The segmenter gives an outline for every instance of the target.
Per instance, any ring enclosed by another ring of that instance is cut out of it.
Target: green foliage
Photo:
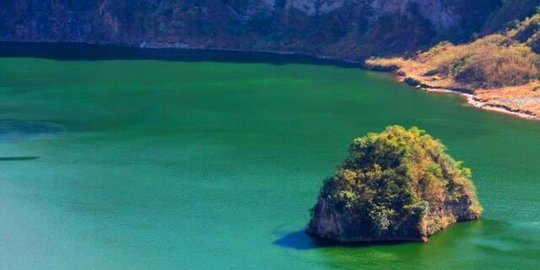
[[[482,210],[476,199],[474,186],[470,180],[470,170],[454,160],[447,154],[445,146],[439,141],[426,134],[426,132],[415,127],[407,130],[399,126],[391,126],[381,133],[369,133],[364,137],[355,139],[349,149],[349,155],[333,177],[326,180],[320,195],[338,214],[349,217],[349,222],[362,229],[353,233],[375,236],[422,235],[420,224],[430,225],[442,221],[445,215],[451,215],[454,221],[472,216],[478,217]],[[466,213],[454,213],[452,209],[447,207],[447,203],[464,203]],[[436,226],[445,226],[448,224],[440,224]]]

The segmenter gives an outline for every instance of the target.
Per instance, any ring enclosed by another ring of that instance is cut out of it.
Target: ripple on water
[[[48,135],[55,135],[60,133],[63,131],[61,126],[55,123],[51,122],[44,121],[26,120],[4,119],[0,119],[0,141],[23,139],[39,136]]]

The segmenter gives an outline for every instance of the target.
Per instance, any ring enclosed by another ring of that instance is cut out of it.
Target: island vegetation
[[[416,127],[406,129],[400,126],[389,126],[381,133],[369,133],[364,137],[355,139],[349,149],[349,155],[334,175],[325,180],[316,205],[312,211],[312,218],[308,226],[307,232],[317,237],[344,242],[409,241],[427,241],[429,236],[456,222],[480,219],[483,210],[477,198],[475,188],[471,180],[471,170],[449,156],[444,145],[440,142]]]

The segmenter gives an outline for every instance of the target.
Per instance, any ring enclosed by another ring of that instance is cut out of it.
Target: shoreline
[[[491,104],[480,99],[474,95],[475,90],[463,88],[437,87],[430,85],[427,83],[411,77],[397,66],[374,65],[351,59],[345,59],[322,55],[302,53],[290,51],[268,50],[232,49],[222,48],[210,48],[191,46],[184,44],[166,44],[144,43],[137,46],[132,44],[113,44],[106,43],[98,44],[86,42],[72,42],[38,41],[12,41],[0,40],[0,45],[9,46],[23,45],[32,46],[85,46],[103,49],[111,48],[116,49],[134,50],[140,53],[143,58],[145,52],[167,54],[167,51],[172,52],[171,57],[174,53],[193,52],[262,54],[264,56],[293,56],[299,59],[290,59],[290,63],[301,62],[309,62],[315,64],[328,65],[332,65],[340,67],[347,67],[360,68],[364,70],[389,73],[393,73],[396,80],[400,82],[426,92],[439,93],[455,94],[463,97],[468,105],[476,108],[493,112],[516,116],[523,119],[540,121],[540,117],[532,113],[513,109],[503,105],[497,104]],[[40,57],[50,58],[54,59],[54,55],[42,56]],[[155,57],[160,60],[163,57]],[[174,60],[175,56],[170,59]]]
[[[368,59],[363,66],[366,70],[370,70],[378,72],[391,73],[397,81],[426,92],[454,94],[464,98],[466,104],[479,109],[518,117],[522,119],[540,121],[540,115],[537,113],[519,108],[513,108],[503,104],[491,102],[489,100],[480,98],[478,94],[479,89],[476,89],[465,86],[457,86],[455,87],[451,84],[440,84],[440,81],[435,80],[435,82],[439,82],[439,85],[433,85],[430,80],[426,79],[404,67],[402,61],[396,61],[393,59],[384,59],[372,60]]]
[[[420,82],[413,78],[409,77],[405,74],[400,75],[394,73],[394,77],[400,82],[406,84],[415,88],[422,91],[433,93],[442,93],[458,95],[464,98],[466,102],[466,104],[476,108],[493,112],[516,116],[523,119],[531,120],[540,121],[540,117],[537,116],[531,113],[520,111],[514,110],[505,106],[496,104],[492,104],[485,102],[478,98],[474,94],[474,90],[468,89],[453,89],[441,87],[434,87],[422,82]],[[390,72],[388,71],[381,71],[384,72]]]

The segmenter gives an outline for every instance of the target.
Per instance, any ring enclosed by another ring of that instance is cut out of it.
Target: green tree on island
[[[334,175],[325,181],[317,203],[312,212],[312,219],[308,226],[308,233],[323,238],[346,242],[401,241],[427,241],[429,236],[455,222],[479,219],[482,213],[482,208],[477,198],[474,185],[471,180],[471,170],[462,166],[461,162],[457,162],[446,153],[446,148],[440,141],[433,138],[424,131],[415,127],[408,129],[398,126],[391,126],[381,133],[370,133],[364,137],[355,139],[350,147],[348,157]]]

